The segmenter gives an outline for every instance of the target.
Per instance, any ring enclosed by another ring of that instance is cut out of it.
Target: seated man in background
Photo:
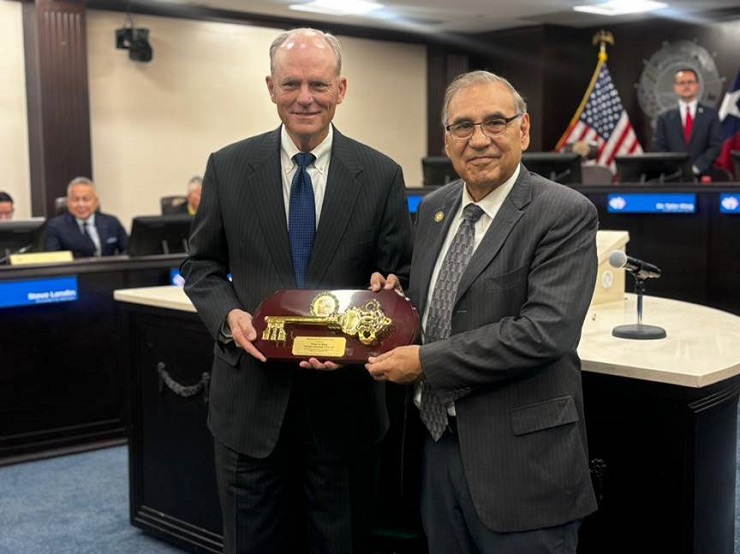
[[[85,177],[76,177],[68,184],[66,201],[68,212],[50,219],[46,229],[46,251],[70,250],[75,258],[107,256],[127,253],[128,236],[120,221],[114,216],[96,212],[99,204],[93,181]]]
[[[202,178],[199,176],[195,176],[188,181],[187,192],[187,202],[174,207],[166,213],[171,214],[184,214],[195,215],[199,206],[200,202],[202,186]]]
[[[5,220],[10,220],[13,218],[14,210],[14,202],[12,197],[8,193],[4,192],[0,192],[0,221]]]
[[[717,111],[709,106],[698,102],[698,96],[701,89],[697,74],[692,68],[678,70],[674,77],[674,90],[678,98],[678,106],[658,114],[653,142],[654,150],[658,152],[689,152],[693,172],[696,176],[709,174],[721,150],[723,142],[722,130]]]

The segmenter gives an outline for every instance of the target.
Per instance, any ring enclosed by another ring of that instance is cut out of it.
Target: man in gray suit
[[[314,358],[292,363],[267,361],[253,343],[256,338],[251,315],[263,299],[280,289],[394,288],[407,281],[411,252],[411,228],[401,167],[388,157],[341,134],[331,123],[337,106],[345,98],[346,80],[341,74],[341,51],[336,37],[310,29],[298,29],[281,34],[270,47],[271,74],[266,78],[268,90],[283,123],[279,129],[238,142],[210,155],[203,181],[202,197],[189,242],[190,254],[181,266],[186,291],[215,340],[208,423],[214,438],[217,479],[224,524],[225,551],[232,553],[362,553],[368,546],[368,520],[377,446],[389,427],[382,383],[376,383],[360,365],[343,366]]]
[[[578,346],[581,329],[593,292],[597,267],[596,245],[597,211],[583,195],[530,172],[521,163],[522,152],[529,146],[530,121],[524,101],[507,80],[482,70],[459,76],[446,90],[443,115],[446,151],[461,179],[426,196],[418,212],[408,295],[423,316],[423,345],[400,347],[370,360],[366,367],[374,379],[415,384],[420,417],[429,431],[423,445],[421,508],[422,520],[432,554],[503,553],[508,554],[575,553],[580,520],[597,508],[590,478]]]
[[[717,110],[698,102],[698,94],[701,89],[697,74],[693,69],[686,68],[678,71],[674,78],[674,90],[678,98],[678,107],[663,111],[657,118],[653,142],[654,150],[660,152],[688,152],[692,165],[695,176],[709,174],[721,150],[723,142],[722,130]]]

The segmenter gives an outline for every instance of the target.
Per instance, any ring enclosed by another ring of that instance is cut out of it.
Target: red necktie
[[[691,133],[693,124],[693,120],[689,106],[686,106],[686,113],[684,131],[684,135],[686,144],[688,144],[690,140]]]

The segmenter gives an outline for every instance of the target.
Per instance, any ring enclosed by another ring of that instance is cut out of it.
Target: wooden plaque
[[[376,293],[369,290],[281,290],[263,300],[253,316],[253,324],[257,332],[257,338],[254,344],[268,359],[283,360],[304,360],[312,357],[325,361],[364,363],[369,356],[375,356],[401,345],[414,344],[419,330],[419,316],[409,299],[392,290],[384,290]]]

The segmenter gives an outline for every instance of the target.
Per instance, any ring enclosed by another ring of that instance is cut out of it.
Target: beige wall
[[[90,10],[87,15],[93,163],[94,174],[103,210],[117,215],[128,229],[134,215],[159,213],[159,196],[184,192],[190,176],[203,173],[208,153],[237,140],[278,127],[279,119],[266,91],[265,78],[269,70],[268,48],[278,29],[140,16],[134,16],[135,27],[148,27],[155,58],[149,63],[131,62],[125,50],[114,49],[114,30],[124,25],[124,14]],[[343,133],[385,152],[402,165],[407,185],[421,184],[420,160],[426,150],[426,52],[423,46],[339,37],[345,54],[344,73],[348,79],[347,100],[338,108],[335,124]]]
[[[30,174],[28,148],[28,138],[22,19],[22,3],[0,0],[0,162],[0,168],[3,178],[0,189],[10,193],[15,202],[15,218],[25,218],[31,216],[30,193]]]

